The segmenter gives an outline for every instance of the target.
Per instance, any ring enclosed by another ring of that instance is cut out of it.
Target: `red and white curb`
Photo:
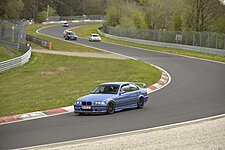
[[[164,87],[170,83],[171,79],[170,75],[163,69],[156,66],[154,67],[156,67],[160,70],[161,70],[162,73],[161,76],[160,80],[156,83],[152,85],[147,88],[147,93],[149,94],[158,90]]]
[[[22,114],[10,116],[2,117],[0,117],[0,125],[14,122],[18,122],[21,121],[34,119],[46,117],[60,114],[71,112],[73,112],[73,106],[67,106],[69,107],[64,107],[56,109],[41,111],[34,112]]]
[[[0,125],[16,122],[27,120],[35,119],[40,118],[56,115],[62,114],[65,113],[73,112],[74,110],[73,106],[67,106],[69,107],[64,107],[56,109],[41,111],[34,112],[22,114],[10,116],[0,117]],[[147,92],[148,94],[156,91],[168,85],[171,80],[171,78],[169,74],[164,70],[163,69],[156,66],[154,67],[156,67],[162,71],[161,79],[156,83],[155,84],[150,86],[147,88]]]

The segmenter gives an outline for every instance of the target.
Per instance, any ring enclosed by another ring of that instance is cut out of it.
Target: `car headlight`
[[[97,105],[104,105],[106,103],[102,101],[103,102],[97,101],[95,101],[94,104]]]
[[[82,104],[82,102],[80,101],[76,101],[75,104]]]

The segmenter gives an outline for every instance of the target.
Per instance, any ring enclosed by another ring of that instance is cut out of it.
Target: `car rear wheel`
[[[138,99],[140,100],[137,101],[137,107],[138,109],[142,109],[144,106],[144,99],[142,97]]]
[[[113,114],[115,111],[115,106],[114,102],[109,102],[107,106],[107,114]]]

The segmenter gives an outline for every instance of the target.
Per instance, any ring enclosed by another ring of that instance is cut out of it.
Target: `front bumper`
[[[147,103],[148,99],[148,95],[144,97],[144,102]]]
[[[68,39],[73,40],[77,40],[77,37],[68,37]]]
[[[88,40],[91,41],[100,41],[102,40],[97,38],[95,39],[91,38],[91,39]]]
[[[91,106],[91,109],[82,109],[82,105],[74,105],[74,113],[101,113],[106,112],[107,108],[107,106],[106,105],[98,106]]]

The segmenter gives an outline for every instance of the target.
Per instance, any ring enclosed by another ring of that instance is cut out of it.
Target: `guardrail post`
[[[218,34],[216,32],[216,50],[218,47]]]
[[[12,29],[13,30],[12,35],[12,42],[14,42],[14,39],[15,35],[14,37],[15,31],[15,26],[13,26]]]
[[[18,29],[17,35],[18,33],[17,38],[17,49],[16,53],[18,53],[19,49],[20,44],[19,46],[20,42],[20,30],[18,30],[19,28],[17,24],[16,26],[17,31]]]
[[[210,35],[207,31],[208,39],[208,49],[210,45]]]
[[[159,31],[157,31],[157,40],[159,43]]]
[[[194,45],[195,35],[193,31],[193,47]]]
[[[188,45],[188,32],[186,30],[186,45]]]
[[[223,34],[224,38],[224,50],[225,48],[225,34]]]
[[[200,34],[200,46],[201,48],[202,40],[202,36],[201,32],[199,32]]]
[[[2,27],[2,22],[0,20],[0,41],[1,39]]]

